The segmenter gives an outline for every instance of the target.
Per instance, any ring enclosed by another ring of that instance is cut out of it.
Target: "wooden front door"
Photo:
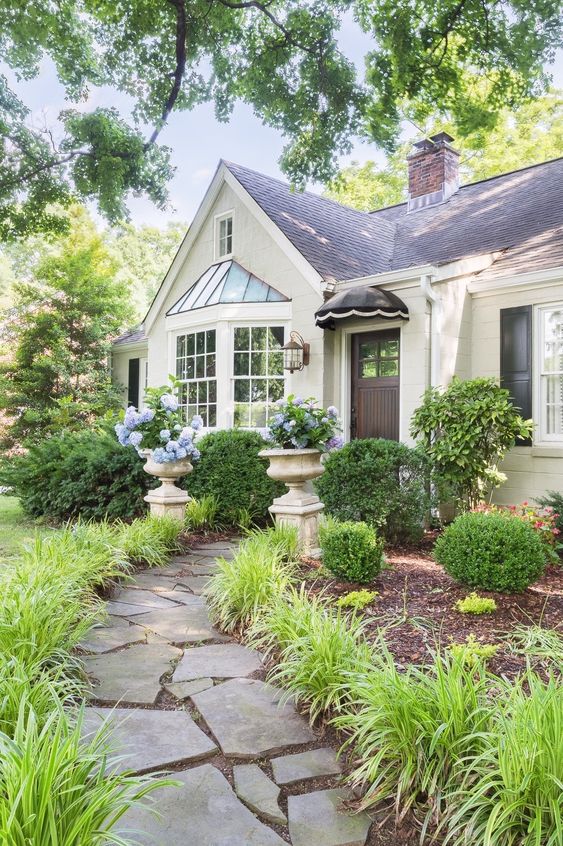
[[[351,438],[384,438],[399,441],[399,375],[400,329],[368,333],[359,333],[352,336],[352,389]]]

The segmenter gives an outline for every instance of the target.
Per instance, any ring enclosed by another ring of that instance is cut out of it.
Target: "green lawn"
[[[0,495],[0,561],[8,560],[16,555],[23,542],[33,538],[36,532],[44,533],[52,530],[44,526],[39,526],[30,518],[23,513],[17,497]]]

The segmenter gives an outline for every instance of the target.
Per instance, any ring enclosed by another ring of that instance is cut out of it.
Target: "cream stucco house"
[[[461,187],[458,183],[458,154],[444,133],[417,144],[409,159],[409,198],[406,203],[368,213],[358,212],[311,193],[294,192],[283,182],[222,160],[184,240],[140,328],[117,339],[113,348],[113,374],[134,404],[142,400],[143,386],[165,383],[170,372],[183,380],[182,402],[187,414],[202,413],[207,427],[264,426],[269,406],[282,395],[295,392],[341,409],[345,437],[390,437],[408,442],[411,415],[428,385],[447,384],[452,377],[498,376],[511,391],[517,405],[537,423],[532,443],[516,446],[504,464],[509,479],[497,494],[500,501],[516,502],[537,497],[549,489],[563,490],[563,158]],[[308,363],[300,370],[284,371],[282,349],[295,331],[309,347]]]

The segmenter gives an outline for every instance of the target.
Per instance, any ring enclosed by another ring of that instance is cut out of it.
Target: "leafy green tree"
[[[510,107],[546,89],[549,79],[544,69],[563,39],[560,0],[357,0],[159,0],[116,3],[112,0],[57,0],[53,3],[31,4],[15,0],[0,0],[0,46],[3,59],[17,78],[36,78],[46,57],[52,61],[70,105],[60,114],[61,132],[32,126],[29,109],[4,75],[0,79],[0,240],[45,230],[60,231],[67,221],[54,204],[67,205],[73,200],[95,200],[103,214],[112,222],[125,218],[128,193],[147,193],[159,207],[166,202],[166,185],[172,171],[167,148],[158,145],[159,135],[174,110],[188,110],[200,103],[213,101],[218,119],[227,120],[237,100],[250,104],[265,124],[281,130],[288,140],[280,164],[298,186],[308,179],[326,181],[333,176],[338,154],[349,151],[352,135],[361,134],[388,150],[394,147],[406,109],[419,123],[435,112],[450,112],[465,136],[477,127],[492,127],[501,108]],[[358,80],[356,69],[339,48],[338,35],[343,16],[348,12],[374,41],[365,58],[366,80]],[[108,85],[134,99],[129,121],[113,107],[85,108],[83,103],[94,86]]]
[[[478,128],[463,138],[461,127],[448,120],[444,121],[435,115],[425,124],[420,136],[427,136],[444,129],[456,139],[454,145],[460,152],[460,174],[462,182],[468,183],[558,157],[563,152],[563,91],[554,90],[539,98],[525,103],[516,109],[503,109],[494,128]],[[326,191],[326,195],[344,204],[367,211],[405,201],[407,193],[407,173],[406,158],[411,149],[412,142],[405,142],[388,158],[386,164],[380,168],[373,160],[360,165],[356,163],[343,169]]]
[[[118,398],[111,382],[107,361],[110,340],[130,317],[129,289],[115,279],[116,265],[89,215],[83,208],[72,208],[70,233],[61,238],[53,253],[40,260],[31,279],[14,283],[16,300],[10,316],[3,326],[3,340],[11,353],[0,370],[0,408],[13,418],[8,440],[16,442],[54,428],[76,424],[117,405]]]

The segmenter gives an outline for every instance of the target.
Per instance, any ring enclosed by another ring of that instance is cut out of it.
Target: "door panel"
[[[399,440],[399,388],[400,330],[385,330],[380,332],[360,333],[352,336],[352,396],[351,437],[356,438],[382,438]]]

